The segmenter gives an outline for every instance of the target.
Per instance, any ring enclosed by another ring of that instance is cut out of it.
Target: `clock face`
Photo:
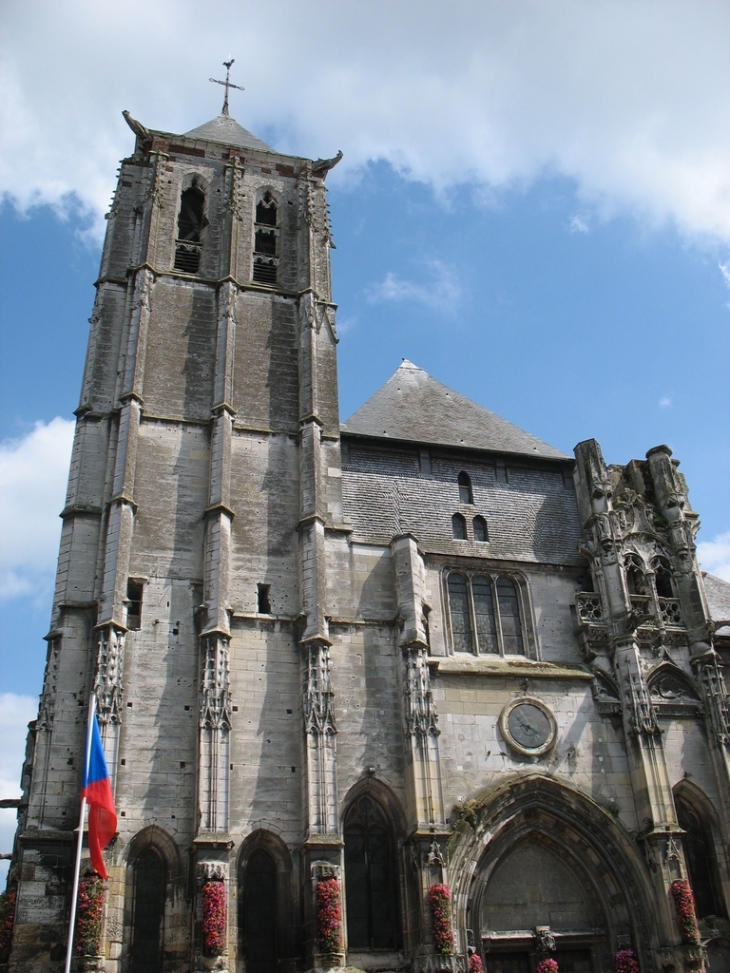
[[[528,755],[539,756],[548,751],[554,741],[556,732],[555,720],[550,711],[540,700],[522,698],[512,703],[503,712],[500,721],[504,737],[513,749]]]

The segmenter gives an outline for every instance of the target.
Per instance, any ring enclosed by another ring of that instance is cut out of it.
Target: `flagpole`
[[[85,792],[81,802],[72,896],[66,957],[64,973],[70,973],[73,951],[73,942],[80,874],[86,806]],[[90,758],[92,739],[93,722],[96,710],[96,698],[95,693],[91,692],[89,702],[85,754],[85,758],[82,773],[82,784],[90,764]]]

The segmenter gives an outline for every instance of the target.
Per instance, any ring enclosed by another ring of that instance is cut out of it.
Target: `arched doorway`
[[[382,806],[368,794],[356,799],[348,810],[344,820],[345,884],[347,915],[348,947],[354,951],[393,950],[399,948],[399,927],[397,901],[397,875],[391,824]]]
[[[147,847],[136,859],[133,865],[133,907],[130,970],[134,973],[158,973],[162,968],[162,947],[164,928],[164,911],[166,892],[166,870],[164,861],[158,852],[152,847]]]
[[[242,878],[241,913],[240,921],[242,945],[242,951],[245,957],[247,973],[272,973],[276,968],[278,955],[277,940],[277,874],[276,863],[270,854],[260,848],[252,853],[244,868]]]
[[[478,927],[485,954],[487,973],[532,973],[544,945],[534,931],[544,929],[554,939],[554,948],[550,955],[557,960],[562,973],[592,973],[600,968],[599,955],[604,951],[607,932],[605,914],[591,882],[576,861],[568,859],[541,833],[533,833],[511,848],[498,862],[489,876],[479,903]]]

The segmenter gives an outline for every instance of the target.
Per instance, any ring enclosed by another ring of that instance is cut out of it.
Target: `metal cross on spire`
[[[243,91],[245,89],[241,86],[236,85],[230,82],[229,78],[231,66],[234,64],[235,59],[231,58],[229,54],[229,60],[223,63],[227,70],[225,82],[210,77],[209,82],[217,83],[225,87],[225,96],[222,110],[222,114],[228,116],[229,114],[229,89],[232,88]]]

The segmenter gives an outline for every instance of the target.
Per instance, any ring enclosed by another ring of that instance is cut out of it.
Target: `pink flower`
[[[454,938],[451,921],[451,892],[446,884],[435,884],[430,887],[428,895],[432,919],[432,927],[435,952],[444,955],[451,955],[454,950]]]
[[[670,892],[674,900],[677,922],[684,944],[696,944],[700,942],[699,932],[697,923],[694,898],[690,884],[686,879],[675,880],[670,887]]]
[[[538,963],[536,969],[536,973],[558,973],[559,969],[557,961],[551,958],[547,958]]]
[[[105,891],[103,882],[98,875],[92,874],[82,878],[79,883],[75,935],[75,953],[79,956],[94,956],[99,955],[101,944],[101,935],[104,911],[104,899]]]
[[[631,948],[624,950],[619,950],[615,955],[615,973],[641,973],[636,954]]]
[[[335,878],[329,878],[318,881],[316,889],[317,941],[318,952],[335,953],[341,950],[341,924],[342,914],[340,900],[340,882]]]
[[[468,969],[470,973],[484,973],[484,970],[481,958],[477,953],[473,953],[469,958]]]

